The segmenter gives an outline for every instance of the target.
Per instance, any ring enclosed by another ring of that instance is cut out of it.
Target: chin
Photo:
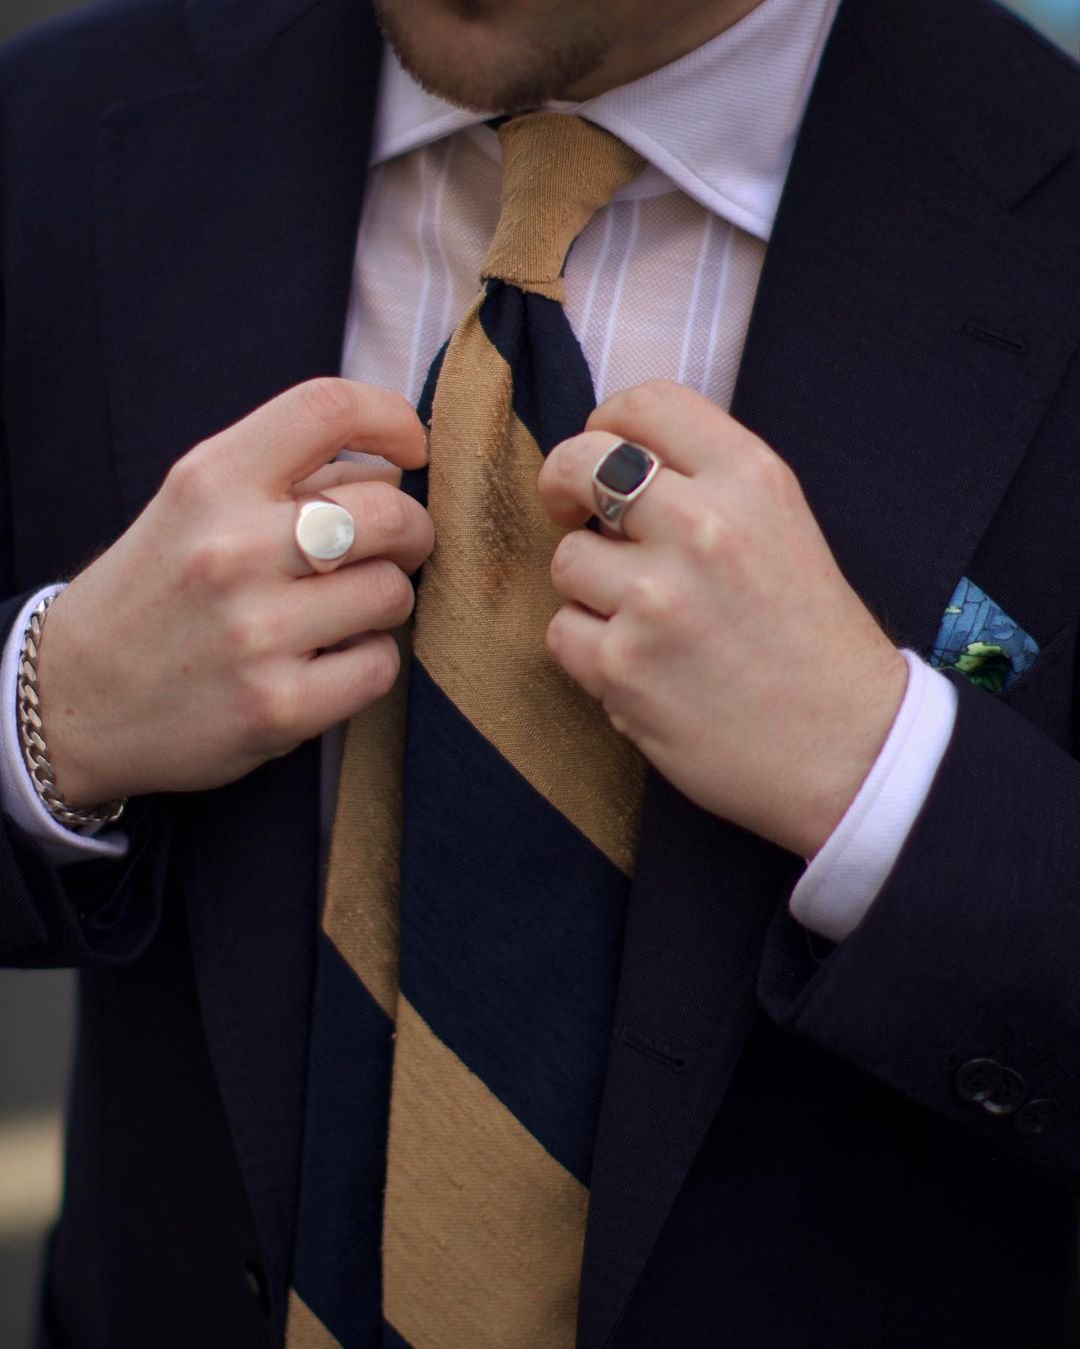
[[[584,32],[576,0],[563,19],[548,12],[545,31],[541,33],[539,21],[523,5],[483,6],[458,5],[451,0],[377,0],[376,9],[381,29],[407,72],[427,91],[474,112],[493,113],[522,110],[559,97],[593,71],[603,58],[607,45]]]

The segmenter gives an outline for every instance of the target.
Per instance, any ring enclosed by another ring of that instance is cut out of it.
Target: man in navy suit
[[[584,551],[563,553],[549,649],[651,761],[595,1164],[581,1290],[582,1346],[1060,1346],[1074,1342],[1080,1061],[1080,770],[1075,761],[1080,389],[1080,73],[1017,21],[978,0],[845,0],[827,38],[772,230],[730,414],[665,382],[615,396],[547,461],[539,490],[554,519],[573,527],[588,516],[587,473],[612,434],[703,461],[639,507],[651,562],[594,574]],[[372,16],[359,0],[117,0],[11,45],[3,59],[4,526],[2,632],[17,644],[38,588],[74,575],[47,615],[37,674],[56,787],[74,813],[126,797],[123,847],[75,857],[8,808],[0,841],[0,951],[8,965],[77,965],[83,974],[64,1211],[50,1248],[39,1342],[61,1349],[280,1344],[293,1245],[319,879],[318,736],[386,692],[397,668],[392,637],[413,599],[407,579],[432,547],[426,512],[370,467],[314,477],[343,444],[411,469],[425,462],[424,429],[401,396],[340,380],[341,344],[382,52]],[[755,6],[686,1],[659,16],[643,3],[486,6],[416,0],[387,6],[383,23],[407,67],[443,96],[488,110],[588,99],[696,50]],[[930,656],[961,577],[1039,653],[990,690],[954,661],[948,733],[881,886],[833,944],[788,909],[803,863],[832,840],[895,730],[910,668],[898,648]],[[358,521],[350,587],[321,585],[317,633],[288,526],[298,485],[333,490]],[[604,637],[632,595],[621,645]]]

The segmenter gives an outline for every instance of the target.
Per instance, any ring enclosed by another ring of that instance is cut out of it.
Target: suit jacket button
[[[954,1086],[957,1094],[963,1101],[983,1103],[990,1098],[999,1087],[1003,1070],[995,1060],[988,1058],[977,1058],[969,1061],[959,1068],[954,1079]]]
[[[994,1115],[1010,1115],[1017,1111],[1023,1103],[1026,1092],[1026,1086],[1022,1077],[1012,1069],[1002,1067],[999,1084],[989,1096],[982,1101],[983,1109]]]
[[[265,1273],[262,1265],[253,1260],[245,1260],[243,1264],[243,1274],[248,1287],[252,1295],[256,1297],[264,1314],[270,1315],[269,1292]]]
[[[1013,1125],[1017,1132],[1026,1136],[1041,1136],[1051,1128],[1059,1107],[1057,1101],[1049,1098],[1035,1098],[1025,1104],[1014,1116]]]

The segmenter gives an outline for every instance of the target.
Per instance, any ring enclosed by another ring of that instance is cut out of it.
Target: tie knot
[[[562,269],[571,244],[598,209],[607,204],[618,189],[642,171],[646,161],[612,134],[578,116],[543,110],[512,116],[499,127],[503,163],[500,219],[481,272],[482,279],[494,278],[562,302]]]

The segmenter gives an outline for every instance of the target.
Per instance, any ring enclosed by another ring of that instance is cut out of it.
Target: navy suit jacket
[[[798,860],[695,808],[655,775],[649,783],[592,1186],[578,1338],[584,1349],[730,1345],[730,1349],[1055,1349],[1076,1342],[1075,1188],[1080,1177],[1080,808],[1075,661],[1080,605],[1080,71],[1013,18],[980,0],[844,0],[820,68],[765,263],[732,410],[792,463],[846,575],[897,640],[927,653],[958,578],[969,575],[1042,645],[1036,666],[1003,697],[960,681],[957,730],[923,813],[869,916],[839,948],[814,943],[786,914]],[[364,0],[106,0],[8,46],[0,56],[3,433],[0,633],[30,589],[82,566],[135,516],[182,452],[287,386],[338,369],[379,62],[379,44]],[[0,959],[9,964],[81,967],[80,1036],[70,1112],[67,1193],[44,1284],[41,1343],[59,1349],[240,1349],[279,1344],[292,1243],[317,897],[318,746],[311,744],[220,791],[134,802],[130,859],[54,869],[9,820],[0,834]],[[1026,1097],[1052,1100],[1048,1127],[1035,1134],[957,1094],[956,1069],[983,1056],[1019,1072]],[[801,660],[843,662],[846,654],[825,631]]]

